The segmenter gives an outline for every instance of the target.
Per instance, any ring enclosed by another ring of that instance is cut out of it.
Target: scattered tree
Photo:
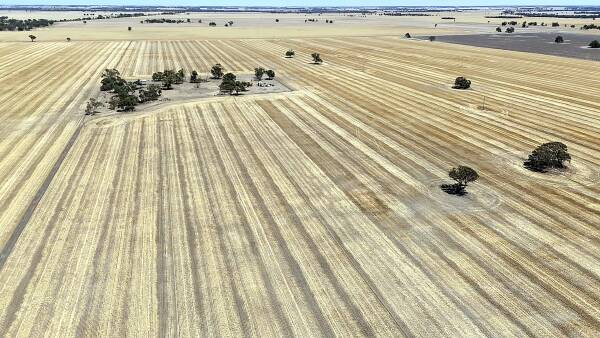
[[[502,29],[499,27],[497,27],[496,30],[496,32],[502,32]]]
[[[264,75],[266,71],[263,67],[258,67],[260,68],[255,68],[255,76],[258,81],[261,81],[263,76]]]
[[[30,38],[33,43],[34,41],[37,37],[34,35],[29,35],[29,39]]]
[[[572,160],[568,152],[567,146],[560,142],[548,142],[550,143],[545,143],[539,146],[532,152],[524,163],[525,167],[530,170],[540,172],[544,172],[548,169],[554,168],[555,169],[564,169],[564,162]]]
[[[128,28],[128,31],[131,31],[132,29],[132,28],[130,25]]]
[[[563,37],[559,35],[559,37],[558,35],[555,39],[555,43],[563,43],[564,41]]]
[[[430,36],[429,39],[430,42],[434,42],[436,39],[436,37],[434,36]]]
[[[86,115],[93,115],[97,113],[97,109],[100,107],[104,106],[103,103],[102,103],[98,101],[94,98],[90,98],[86,105],[85,114]]]
[[[451,184],[442,184],[441,189],[445,192],[449,194],[462,196],[466,194],[466,188],[469,183],[475,181],[479,178],[478,173],[473,169],[469,167],[465,166],[457,166],[459,167],[452,168],[449,172],[449,177],[453,179],[457,183]]]
[[[321,58],[319,53],[312,53],[311,56],[313,60],[313,63],[316,64],[320,64],[324,61]]]
[[[514,33],[514,27],[507,27],[505,31],[507,33]]]
[[[265,72],[269,80],[271,80],[275,77],[275,73],[274,71],[269,69]]]
[[[600,48],[600,41],[596,40],[592,40],[594,41],[590,42],[588,46],[591,48]]]
[[[190,78],[190,83],[195,83],[199,82],[198,75],[197,71],[195,70],[194,69],[191,73]]]
[[[411,37],[410,33],[407,33],[403,36],[406,38],[411,38]]]
[[[71,38],[69,37],[67,37],[66,40],[67,42],[71,42]]]
[[[275,22],[278,23],[279,21],[279,19],[275,19]]]
[[[215,64],[211,69],[211,73],[213,78],[215,79],[219,79],[224,76],[223,75],[224,71],[222,66],[220,65],[222,64]]]
[[[453,87],[455,89],[466,89],[470,88],[471,82],[472,81],[468,80],[464,77],[458,77],[455,79],[455,83]]]
[[[290,49],[291,50],[288,50],[285,54],[286,58],[293,58],[295,55],[295,51],[294,51]]]
[[[211,27],[216,27],[216,23],[214,22],[210,22],[209,25]]]

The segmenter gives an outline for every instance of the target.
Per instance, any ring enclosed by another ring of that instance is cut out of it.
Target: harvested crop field
[[[1,43],[0,121],[0,332],[6,336],[357,336],[598,336],[600,329],[600,110],[596,62],[390,37],[358,37],[157,41]],[[116,67],[127,77],[144,77],[168,67],[205,72],[217,61],[229,71],[248,73],[258,66],[271,67],[290,92],[204,98],[151,111],[83,117],[84,101],[97,94],[101,70]],[[532,173],[522,168],[522,161],[534,147],[549,140],[567,143],[572,159],[569,171],[561,175]],[[438,185],[448,182],[447,169],[460,164],[472,166],[481,176],[464,198],[444,194]],[[472,88],[463,92],[450,89],[457,75],[473,80]],[[310,52],[321,52],[324,64],[311,65]],[[297,52],[293,60],[281,57],[291,47]]]

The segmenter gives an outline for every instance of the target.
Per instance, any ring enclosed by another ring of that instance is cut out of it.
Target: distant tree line
[[[6,16],[0,16],[0,31],[27,31],[38,28],[43,27],[47,27],[52,25],[56,22],[54,20],[40,19],[28,19],[24,20],[18,19],[10,19]]]

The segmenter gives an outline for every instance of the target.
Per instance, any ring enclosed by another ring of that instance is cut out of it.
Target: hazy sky
[[[462,5],[466,6],[509,5],[600,5],[600,0],[529,0],[525,1],[513,0],[397,0],[377,0],[371,1],[361,0],[332,0],[328,1],[308,0],[230,0],[226,1],[220,0],[207,1],[197,0],[0,0],[0,4],[11,4],[15,5],[34,4],[47,4],[52,5],[63,4],[80,5],[93,4],[116,5],[152,5],[175,6],[177,5],[188,6],[262,6],[373,6],[377,5],[384,6],[421,6],[428,5],[449,6]]]

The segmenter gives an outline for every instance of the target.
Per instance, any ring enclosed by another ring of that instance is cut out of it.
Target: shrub
[[[560,142],[548,142],[550,143],[545,143],[539,146],[529,155],[527,160],[524,162],[524,166],[528,169],[533,171],[544,172],[549,168],[564,169],[564,162],[572,160],[571,159],[566,145]]]
[[[320,64],[324,61],[321,58],[319,53],[312,53],[311,56],[313,60],[313,63],[316,64]]]
[[[457,77],[455,81],[455,83],[453,87],[455,89],[466,89],[470,88],[471,82],[472,81],[468,80],[464,77]]]
[[[96,98],[90,98],[86,105],[85,114],[86,115],[95,115],[97,112],[97,108],[98,108],[104,105],[103,104],[95,99]]]
[[[448,174],[448,176],[457,182],[453,184],[445,184],[441,185],[441,189],[445,192],[449,194],[457,195],[461,196],[466,194],[466,188],[469,183],[475,181],[479,178],[478,173],[473,169],[469,167],[465,166],[459,166],[451,169]]]
[[[594,41],[590,42],[588,46],[591,48],[600,48],[600,41],[596,40],[592,40]]]

